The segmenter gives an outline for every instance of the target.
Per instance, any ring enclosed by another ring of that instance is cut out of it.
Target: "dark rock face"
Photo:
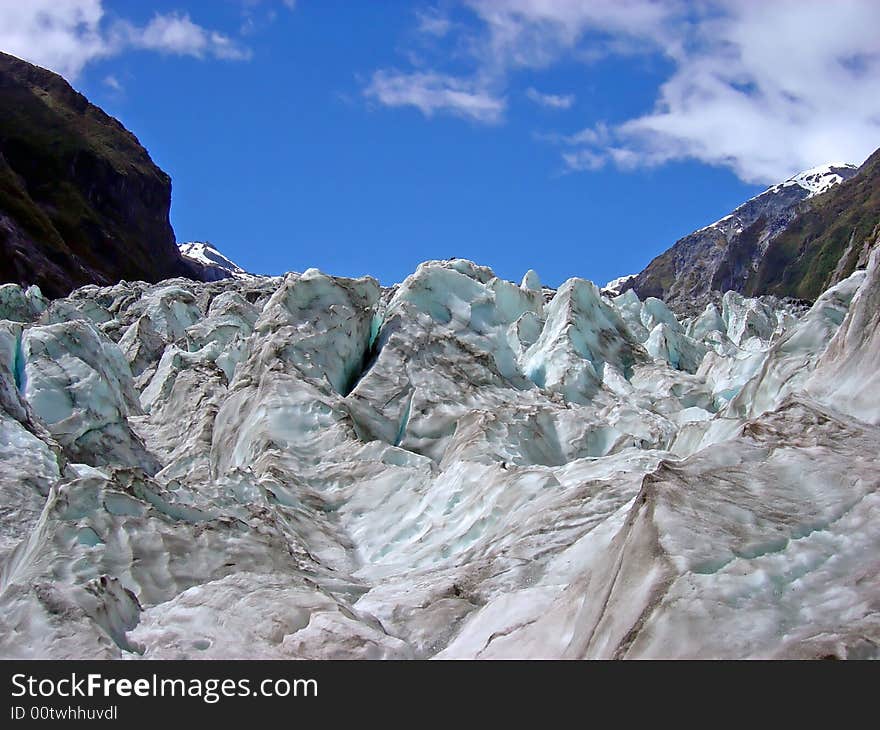
[[[776,249],[776,240],[793,227],[796,221],[819,201],[831,196],[848,185],[857,171],[851,166],[827,166],[819,172],[804,173],[771,188],[740,206],[726,217],[677,241],[672,247],[657,257],[635,278],[627,283],[622,289],[634,289],[640,298],[655,297],[663,300],[675,311],[684,315],[696,314],[728,289],[753,296],[770,293],[783,297],[815,298],[829,283],[805,295],[802,287],[792,285],[772,286],[773,274],[762,279],[766,261]]]
[[[48,297],[64,296],[75,288],[89,283],[110,284],[124,279],[154,282],[176,276],[198,277],[198,273],[181,258],[169,219],[172,180],[156,166],[134,135],[72,88],[61,76],[0,52],[0,266],[0,281],[38,285]]]

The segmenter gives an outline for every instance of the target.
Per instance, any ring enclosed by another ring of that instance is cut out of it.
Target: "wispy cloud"
[[[246,60],[251,52],[226,34],[200,26],[186,13],[157,14],[145,25],[138,25],[121,18],[110,16],[106,11],[102,0],[29,0],[20,3],[0,2],[0,49],[56,71],[73,81],[89,63],[134,49],[146,50],[174,55],[231,60]]]
[[[296,0],[238,0],[241,4],[241,15],[242,19],[238,34],[245,36],[251,36],[276,22],[280,16],[279,6],[283,7],[292,12],[296,10],[297,6]]]
[[[440,10],[435,7],[416,11],[417,25],[418,32],[427,35],[441,38],[447,35],[452,29],[453,25],[449,17]]]
[[[627,170],[687,159],[730,168],[744,181],[767,183],[830,159],[861,161],[880,144],[880,4],[874,0],[778,0],[768,3],[733,0],[702,0],[699,4],[682,0],[459,0],[455,6],[471,18],[445,30],[448,47],[465,50],[469,65],[456,58],[454,75],[442,54],[435,55],[435,64],[418,68],[420,76],[445,78],[449,87],[490,89],[496,101],[511,93],[523,71],[547,73],[560,61],[580,63],[585,86],[596,69],[595,61],[604,56],[654,56],[664,58],[672,72],[658,88],[653,108],[643,114],[605,124],[587,119],[580,133],[542,136],[564,145],[561,158],[569,170],[595,170],[610,164]],[[524,92],[532,101],[553,107],[556,96],[525,88]],[[494,112],[493,122],[503,121],[503,105]],[[557,108],[565,108],[567,97],[561,95]]]
[[[381,70],[374,73],[370,82],[363,91],[366,96],[390,107],[413,106],[429,118],[437,113],[447,113],[481,123],[492,124],[499,122],[506,107],[505,100],[494,95],[487,89],[474,82],[452,76],[434,73],[404,73],[392,70]]]
[[[529,87],[525,93],[526,97],[540,106],[553,109],[568,109],[572,107],[575,101],[575,96],[572,94],[559,95],[540,92],[533,87]]]
[[[615,44],[625,44],[631,53],[640,50],[659,50],[670,55],[681,53],[680,38],[677,27],[687,12],[687,5],[681,0],[463,0],[464,5],[471,10],[482,24],[483,41],[480,51],[485,63],[505,69],[546,67],[557,61],[560,57],[577,49],[588,35],[592,53],[604,46],[609,53],[615,51]]]
[[[193,22],[188,14],[171,13],[166,15],[155,15],[145,27],[134,26],[126,22],[120,22],[114,26],[113,33],[122,36],[122,44],[134,48],[150,50],[166,54],[191,56],[197,58],[212,57],[229,60],[245,60],[251,57],[251,51],[240,46],[228,36],[216,31],[209,30]]]
[[[104,85],[110,89],[115,92],[120,93],[124,91],[124,87],[123,86],[116,76],[111,74],[106,76],[103,80]]]
[[[647,0],[460,0],[417,12],[417,32],[431,39],[420,52],[409,54],[419,60],[419,66],[411,71],[381,69],[375,72],[365,91],[366,95],[388,106],[415,106],[428,116],[439,110],[449,111],[463,117],[496,123],[502,122],[506,107],[504,96],[512,75],[520,69],[537,69],[549,66],[565,54],[579,50],[583,58],[586,51],[577,45],[591,28],[617,33],[631,44],[640,43],[652,49],[667,48],[674,50],[674,36],[668,28],[670,12],[663,4]],[[530,89],[525,93],[532,101],[545,107],[563,109],[573,106],[574,95],[552,95]],[[453,6],[469,11],[471,22],[451,22],[450,11]],[[450,59],[470,70],[451,72],[444,68]],[[425,58],[434,55],[437,63],[425,70]],[[387,86],[392,86],[392,93],[378,93]],[[590,52],[595,59],[597,48],[592,48]],[[438,45],[438,39],[447,43]]]
[[[59,3],[55,0],[34,0],[26,3],[0,3],[0,47],[5,51],[55,70],[70,78],[76,77],[88,62],[112,54],[111,44],[100,27],[104,14],[101,0],[74,0]]]
[[[606,155],[584,148],[569,151],[563,152],[562,158],[567,170],[572,171],[594,171],[603,168],[607,162]]]

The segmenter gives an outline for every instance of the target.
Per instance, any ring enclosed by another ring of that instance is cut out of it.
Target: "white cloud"
[[[560,95],[544,93],[540,92],[532,87],[529,87],[525,93],[526,97],[540,106],[553,109],[568,109],[572,107],[575,101],[575,96],[572,94]]]
[[[132,36],[132,43],[146,49],[185,55],[203,56],[208,44],[208,33],[202,28],[192,22],[189,16],[180,16],[175,14],[166,16],[157,15],[142,29],[134,29]]]
[[[111,74],[106,76],[103,80],[103,82],[107,87],[116,92],[120,93],[124,90],[123,86],[116,76]]]
[[[112,53],[112,49],[99,27],[104,14],[101,0],[69,0],[63,3],[56,0],[30,0],[26,2],[0,2],[0,49],[17,56],[55,70],[70,78],[77,76],[86,63]]]
[[[145,27],[134,26],[128,23],[119,23],[113,31],[117,34],[122,33],[126,46],[173,55],[185,55],[199,58],[212,57],[231,60],[244,60],[250,57],[250,51],[239,47],[227,36],[216,31],[209,30],[193,22],[188,14],[171,13],[166,15],[156,14]]]
[[[679,54],[680,46],[676,26],[688,8],[682,0],[462,0],[484,25],[485,35],[480,53],[485,64],[504,70],[518,67],[529,68],[546,67],[577,47],[591,34],[591,56],[595,58],[599,49],[607,46],[606,53],[612,51],[617,44],[625,43],[630,50],[660,50],[670,55]]]
[[[616,127],[617,142],[640,164],[659,164],[669,160],[692,158],[711,164],[728,166],[747,182],[769,183],[828,160],[863,161],[880,143],[880,2],[844,0],[832,3],[806,0],[767,3],[724,3],[723,14],[696,27],[693,48],[682,58],[673,75],[661,86],[655,109]]]
[[[482,88],[479,84],[452,76],[433,73],[403,73],[395,71],[381,70],[374,73],[364,92],[367,97],[391,107],[412,106],[420,110],[425,116],[430,117],[439,112],[451,114],[478,122],[490,124],[500,121],[506,106],[504,99],[495,96],[486,88]]]
[[[142,49],[177,55],[187,55],[199,58],[212,57],[233,60],[247,59],[250,53],[226,35],[197,25],[187,14],[156,14],[147,25],[140,27],[127,21],[109,17],[101,0],[30,0],[12,3],[4,0],[0,5],[0,49],[7,52],[56,71],[71,80],[75,79],[89,63],[133,49]]]
[[[590,29],[604,33],[608,42],[614,32],[631,44],[643,44],[646,48],[676,50],[672,33],[668,29],[670,18],[679,8],[679,1],[657,2],[650,0],[459,0],[459,4],[469,10],[477,25],[450,21],[446,4],[442,11],[435,7],[417,13],[418,31],[435,43],[424,51],[436,51],[438,38],[449,42],[441,47],[442,59],[431,71],[422,69],[424,54],[409,54],[418,60],[416,71],[379,70],[375,73],[364,93],[388,106],[416,106],[428,117],[441,110],[469,118],[496,123],[502,121],[506,106],[501,92],[508,84],[511,73],[523,68],[544,68],[575,49]],[[526,95],[538,104],[565,109],[573,103],[573,97],[546,95],[533,90]],[[438,67],[450,60],[471,65],[470,72],[448,73]]]
[[[450,19],[437,8],[428,8],[430,9],[416,11],[416,15],[418,24],[417,29],[419,33],[440,38],[445,36],[452,30],[452,23]]]
[[[571,151],[563,152],[562,157],[564,163],[567,169],[571,171],[594,171],[603,168],[608,161],[606,156],[586,148],[582,148]]]
[[[627,169],[687,159],[728,167],[745,181],[769,183],[828,160],[844,159],[859,163],[880,144],[880,2],[873,0],[777,0],[773,2],[654,0],[458,0],[458,5],[470,11],[471,23],[457,23],[447,31],[447,49],[455,49],[455,76],[449,74],[446,57],[419,69],[419,77],[443,78],[460,88],[492,89],[491,99],[504,98],[522,71],[549,73],[557,62],[580,62],[586,86],[599,57],[642,54],[662,57],[673,70],[657,90],[654,106],[645,113],[597,127],[594,121],[577,135],[540,135],[567,144],[562,159],[569,169],[597,169],[608,163]],[[524,91],[535,102],[542,96],[533,89]],[[495,111],[494,121],[502,121],[503,105]],[[463,73],[461,48],[470,64]],[[398,96],[395,105],[407,103]]]
[[[276,22],[279,17],[277,6],[281,5],[291,12],[295,11],[297,6],[296,0],[238,0],[241,4],[241,24],[239,30],[240,36],[251,36]]]

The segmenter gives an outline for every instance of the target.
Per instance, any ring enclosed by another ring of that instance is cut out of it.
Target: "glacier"
[[[34,287],[0,286],[0,657],[25,659],[281,658],[344,659],[877,657],[880,644],[880,399],[880,248],[864,268],[828,290],[813,305],[728,293],[697,316],[679,320],[662,301],[575,278],[551,290],[530,270],[517,285],[464,258],[423,263],[398,286],[326,275],[316,269],[274,277],[242,275],[206,283],[180,279],[84,287],[50,302]]]

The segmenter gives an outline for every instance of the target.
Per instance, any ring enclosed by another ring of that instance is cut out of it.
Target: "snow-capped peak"
[[[601,288],[602,293],[612,296],[618,296],[621,292],[621,287],[637,276],[637,274],[629,274],[614,279],[605,284],[605,286]]]
[[[793,176],[785,181],[775,186],[771,190],[794,185],[798,185],[809,192],[808,198],[825,192],[849,177],[858,167],[850,163],[832,162],[806,170]]]
[[[739,213],[745,209],[755,201],[765,200],[765,196],[770,196],[792,186],[797,186],[808,192],[804,199],[808,199],[825,192],[854,175],[858,167],[850,163],[836,162],[831,162],[801,172],[773,186],[742,204],[732,213],[694,232],[698,233],[715,228],[729,221],[735,225],[737,231],[741,231],[743,227],[739,218]]]
[[[209,242],[193,241],[178,244],[181,254],[186,257],[206,267],[225,270],[233,277],[240,278],[251,276],[249,273],[223,255]]]

